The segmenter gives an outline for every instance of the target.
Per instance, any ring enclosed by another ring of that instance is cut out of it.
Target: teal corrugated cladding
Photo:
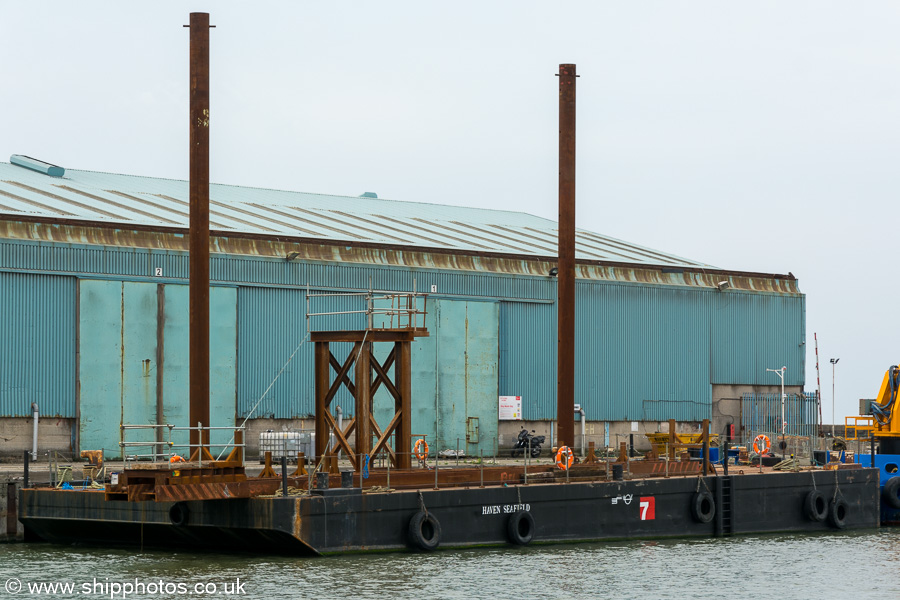
[[[238,416],[244,418],[262,397],[253,417],[296,418],[314,415],[313,342],[305,341],[292,359],[287,362],[291,355],[306,336],[306,290],[253,287],[240,287],[238,291]],[[311,326],[313,330],[365,329],[365,316],[361,314],[312,317]],[[363,309],[366,303],[358,297],[316,298],[310,312],[332,312]],[[354,407],[348,391],[343,387],[335,400],[346,414],[352,414]],[[331,352],[342,361],[352,346],[348,343],[331,344]],[[286,362],[285,372],[277,376]],[[263,396],[269,386],[274,381],[272,388]]]
[[[590,419],[693,419],[707,416],[711,384],[777,384],[764,369],[788,366],[786,384],[799,386],[804,380],[805,297],[775,294],[583,280],[578,281],[577,401],[585,405]],[[338,263],[291,262],[278,259],[213,255],[212,263],[213,280],[238,286],[238,413],[245,414],[260,396],[305,333],[305,284],[321,289],[411,289],[415,280],[417,289],[426,293],[436,284],[438,298],[500,300],[499,393],[525,397],[525,418],[544,419],[555,417],[555,307],[555,280],[550,278],[432,269]],[[3,240],[0,244],[0,268],[153,281],[154,269],[161,268],[164,280],[187,278],[187,255],[181,252]],[[306,416],[312,412],[312,384],[306,379],[312,371],[312,345],[302,349],[261,405],[259,414],[279,417]],[[361,317],[335,317],[335,329],[361,328]],[[344,391],[338,398],[345,410],[352,411]],[[338,346],[335,354],[347,353]]]
[[[805,297],[727,291],[709,293],[711,300],[710,320],[712,329],[711,346],[712,372],[711,382],[718,384],[740,384],[773,385],[780,384],[780,379],[772,373],[765,372],[767,368],[776,369],[786,365],[785,385],[803,385],[805,381]]]
[[[499,338],[500,356],[499,395],[522,396],[523,418],[527,420],[540,419],[556,414],[556,332],[555,305],[545,303],[501,302],[499,317]]]
[[[588,419],[609,421],[678,419],[683,420],[698,420],[709,416],[711,389],[709,381],[709,328],[707,316],[708,306],[705,295],[694,290],[623,284],[578,282],[576,297],[576,365],[575,402],[584,405]]]
[[[74,418],[76,414],[75,392],[76,280],[72,277],[10,273],[0,273],[0,336],[6,348],[0,355],[0,416],[31,416],[31,403],[37,402],[41,416]]]

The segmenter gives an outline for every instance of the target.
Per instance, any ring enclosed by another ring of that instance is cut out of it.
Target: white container
[[[309,462],[314,461],[314,442],[315,434],[311,432],[277,431],[268,430],[260,433],[259,442],[259,452],[260,462],[265,461],[265,452],[271,452],[273,461],[278,463],[283,455],[289,462],[296,463],[298,452],[303,452]]]

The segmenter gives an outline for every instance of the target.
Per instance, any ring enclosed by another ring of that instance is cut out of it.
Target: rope
[[[698,475],[698,479],[696,491],[698,494],[700,490],[700,485],[702,481],[703,485],[707,492],[711,493],[711,492],[702,475]]]
[[[835,477],[835,489],[833,499],[833,501],[836,501],[839,491],[838,469],[834,469]]]
[[[305,489],[292,486],[288,486],[288,497],[300,497],[309,495],[309,491]],[[280,497],[284,497],[283,491],[280,487],[273,495],[269,496],[259,496],[262,497],[271,498]]]
[[[516,486],[517,494],[517,503],[521,505],[522,504],[521,495],[521,488],[520,486]]]
[[[809,471],[811,475],[814,491],[817,491],[816,481],[815,478],[814,471]]]
[[[418,490],[418,499],[420,510],[425,513],[426,517],[428,516],[428,512],[426,507],[424,501],[423,495],[421,490]]]
[[[277,380],[283,373],[288,365],[292,360],[299,350],[309,337],[309,332],[307,331],[306,335],[301,339],[300,343],[291,354],[269,385],[253,406],[241,424],[241,429],[245,426],[247,422],[262,401],[267,395]],[[228,446],[232,444],[234,440],[234,433],[227,444],[223,448],[216,460],[220,460],[226,451]]]

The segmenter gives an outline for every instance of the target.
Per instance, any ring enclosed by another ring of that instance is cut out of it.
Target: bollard
[[[282,453],[281,460],[282,488],[282,497],[288,497],[287,469],[287,461],[286,456]]]
[[[328,489],[329,485],[329,474],[326,470],[326,472],[316,472],[315,476],[316,478],[316,489]]]
[[[341,472],[341,488],[353,488],[353,471],[345,470]]]
[[[614,481],[622,481],[624,478],[624,465],[616,463],[612,465],[612,477]]]

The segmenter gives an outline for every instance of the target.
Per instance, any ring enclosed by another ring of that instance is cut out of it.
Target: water
[[[830,599],[893,598],[900,592],[900,528],[860,532],[742,537],[685,541],[641,541],[469,550],[450,550],[427,554],[402,553],[314,558],[266,557],[150,551],[143,552],[38,544],[0,545],[0,598],[13,598],[19,580],[23,586],[16,598],[164,598],[205,597],[353,599],[357,598],[398,599],[548,598],[671,599],[715,598]],[[29,591],[29,584],[74,583],[73,593]],[[146,586],[141,594],[120,586],[137,582]]]

